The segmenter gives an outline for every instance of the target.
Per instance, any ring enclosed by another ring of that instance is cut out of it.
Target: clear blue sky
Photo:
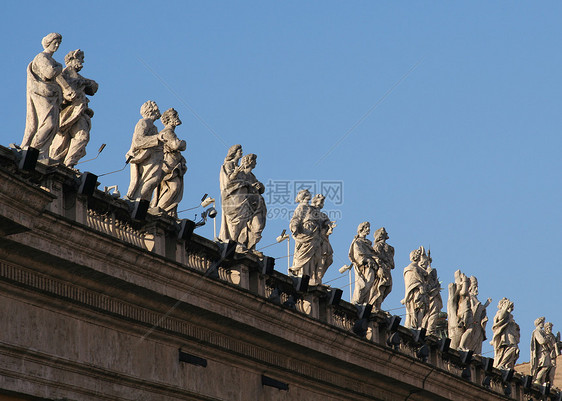
[[[520,362],[528,360],[530,335],[534,319],[543,315],[554,324],[554,331],[562,330],[560,294],[561,197],[562,55],[562,5],[558,2],[525,3],[503,2],[376,2],[372,1],[194,2],[32,2],[4,3],[0,23],[4,62],[2,68],[2,145],[21,141],[25,124],[25,67],[41,49],[41,37],[53,31],[63,34],[63,42],[55,57],[61,63],[68,51],[79,48],[85,51],[84,77],[95,79],[101,87],[90,103],[95,112],[87,158],[93,157],[102,142],[109,145],[97,160],[78,167],[100,174],[122,167],[142,102],[155,99],[162,111],[174,106],[184,123],[175,132],[188,143],[186,189],[180,209],[195,206],[205,192],[219,199],[218,171],[229,145],[241,143],[245,152],[259,155],[255,175],[263,182],[343,182],[343,204],[327,200],[326,209],[340,215],[332,239],[336,259],[324,280],[348,293],[348,279],[337,271],[347,260],[348,247],[360,222],[368,220],[374,229],[384,225],[396,250],[395,288],[382,307],[399,314],[404,290],[402,270],[408,263],[408,253],[420,245],[429,246],[447,298],[446,288],[456,269],[479,278],[481,300],[493,297],[484,352],[490,352],[491,324],[498,300],[505,296],[515,301],[514,315],[522,330]],[[261,246],[271,244],[288,223],[287,218],[269,218]],[[100,179],[103,186],[118,184],[122,193],[127,191],[129,169]],[[265,253],[279,258],[287,254],[284,244],[266,248]],[[295,204],[269,204],[270,210],[281,213]],[[205,226],[198,233],[212,239],[212,226]],[[277,269],[286,273],[286,259],[278,259]],[[193,219],[192,211],[181,215]]]

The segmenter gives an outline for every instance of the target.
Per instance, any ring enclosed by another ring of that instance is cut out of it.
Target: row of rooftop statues
[[[85,78],[78,73],[83,68],[84,54],[80,49],[69,52],[65,57],[65,69],[52,57],[61,44],[62,36],[57,33],[50,33],[42,39],[44,51],[38,54],[27,67],[27,104],[26,125],[21,148],[32,147],[39,150],[39,159],[51,163],[60,163],[72,168],[86,155],[86,146],[90,140],[91,119],[94,113],[88,106],[89,101],[87,97],[96,94],[99,85],[93,80]],[[177,217],[177,206],[183,197],[183,176],[186,171],[186,162],[180,152],[186,149],[186,142],[178,139],[174,128],[182,123],[173,107],[161,114],[155,102],[149,100],[141,106],[141,118],[135,127],[131,147],[126,156],[131,168],[131,180],[127,195],[128,200],[142,199],[151,202],[151,206]],[[159,132],[154,123],[159,117],[165,128]]]
[[[52,58],[62,40],[61,34],[51,33],[42,40],[44,51],[38,54],[27,67],[27,111],[25,134],[20,148],[33,147],[40,151],[40,159],[52,163],[60,163],[73,168],[85,154],[90,135],[92,111],[87,97],[96,94],[98,83],[80,76],[85,54],[79,49],[66,54],[64,68]],[[139,200],[150,201],[153,208],[177,219],[177,207],[183,196],[183,177],[187,170],[185,158],[180,153],[186,149],[186,142],[176,137],[175,128],[181,124],[177,111],[171,108],[161,114],[155,101],[146,101],[140,109],[141,118],[135,126],[131,146],[125,157],[130,166],[131,178],[126,198],[132,201]],[[238,252],[251,252],[263,257],[256,249],[266,223],[267,208],[263,196],[266,187],[253,174],[258,159],[255,154],[243,154],[241,144],[229,148],[220,171],[220,184],[222,216],[219,240],[238,242]],[[336,225],[323,211],[325,197],[320,194],[313,195],[306,189],[296,194],[297,205],[289,225],[295,244],[293,263],[289,270],[291,276],[309,276],[311,285],[321,285],[323,277],[334,260],[330,237]],[[384,226],[374,232],[374,243],[367,238],[371,229],[369,221],[359,225],[349,249],[350,264],[341,267],[340,274],[353,268],[355,275],[352,303],[358,305],[372,305],[375,311],[381,311],[382,303],[392,290],[393,283],[391,272],[394,268],[394,248],[386,242],[389,237]],[[440,282],[429,251],[421,247],[410,252],[410,264],[404,268],[405,298],[401,301],[406,310],[405,328],[425,329],[429,335],[442,335],[438,330],[439,315],[443,306]],[[448,288],[447,317],[447,331],[453,348],[482,353],[482,342],[486,339],[487,309],[491,302],[490,297],[483,305],[478,299],[478,280],[457,270]],[[512,370],[519,355],[520,330],[511,313],[514,305],[508,298],[502,298],[492,324],[495,367]],[[531,372],[538,383],[553,382],[557,356],[561,352],[560,332],[556,338],[552,333],[552,323],[545,323],[545,317],[536,320],[531,345]],[[158,118],[165,128],[159,132],[155,124]]]

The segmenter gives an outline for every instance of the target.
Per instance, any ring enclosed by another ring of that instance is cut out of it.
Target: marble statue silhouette
[[[394,248],[385,242],[390,238],[385,228],[381,227],[375,231],[373,248],[377,267],[376,274],[373,285],[373,291],[372,302],[374,311],[380,311],[382,303],[390,293],[393,285],[391,271],[395,268],[394,259]]]
[[[420,329],[424,327],[424,319],[428,311],[429,305],[429,297],[427,291],[427,272],[420,262],[425,252],[424,248],[420,247],[410,253],[410,259],[411,263],[404,269],[405,297],[401,302],[406,308],[406,317],[404,327],[412,329]]]
[[[514,307],[513,302],[506,298],[502,298],[498,304],[498,310],[494,318],[492,327],[493,335],[491,343],[494,348],[494,367],[501,369],[513,369],[519,356],[519,349],[518,345],[520,340],[520,330],[511,313]]]
[[[437,326],[439,315],[443,306],[441,295],[441,286],[437,274],[437,270],[431,266],[432,259],[428,250],[428,254],[422,253],[420,260],[420,266],[425,269],[427,274],[426,279],[427,306],[427,310],[423,320],[423,327],[426,328],[427,334],[432,335],[437,335]]]
[[[235,241],[240,245],[239,250],[256,252],[256,244],[261,240],[266,221],[267,210],[265,201],[262,195],[265,191],[265,186],[254,176],[253,171],[257,163],[257,156],[253,154],[242,155],[242,149],[240,145],[234,145],[229,150],[220,173],[220,178],[222,217],[221,231],[219,238],[223,241],[231,240]]]
[[[353,295],[351,300],[352,304],[361,305],[373,304],[374,300],[374,286],[378,267],[375,259],[376,254],[371,241],[367,237],[370,233],[370,222],[362,222],[357,229],[357,234],[354,238],[350,246],[348,255],[350,260],[354,270],[355,276],[355,281]]]
[[[552,336],[552,324],[549,328],[550,333],[548,335],[545,326],[545,317],[540,317],[534,321],[535,329],[532,333],[530,351],[530,358],[531,374],[534,378],[536,383],[540,385],[548,382],[552,384],[551,380],[554,376],[551,371],[555,369],[556,353],[554,350],[556,344],[553,340],[554,336]]]
[[[163,143],[164,158],[162,168],[162,172],[163,176],[155,191],[152,199],[151,206],[159,208],[163,210],[169,215],[173,217],[177,217],[177,208],[183,197],[184,185],[184,176],[187,170],[185,159],[180,152],[186,150],[186,142],[178,138],[175,132],[175,128],[182,124],[177,112],[174,108],[170,108],[163,113],[160,119],[165,127],[159,134],[159,138]]]
[[[82,158],[86,155],[86,147],[90,139],[91,119],[94,113],[88,106],[89,100],[86,95],[92,96],[98,91],[98,84],[93,80],[84,78],[79,72],[83,68],[84,56],[84,52],[79,49],[69,52],[65,57],[66,68],[62,72],[62,77],[72,90],[73,96],[70,98],[64,97],[60,114],[59,129],[54,138],[49,152],[49,156],[53,161],[61,163],[69,167],[74,167],[78,162]]]
[[[154,123],[160,116],[160,112],[157,105],[154,101],[147,101],[141,106],[140,113],[142,117],[136,125],[134,130],[131,147],[126,156],[130,164],[130,171],[131,175],[130,184],[126,195],[129,200],[134,200],[139,199],[150,201],[154,191],[161,179],[162,175],[162,168],[164,159],[163,146],[158,130]]]
[[[26,98],[27,104],[26,123],[24,136],[21,144],[21,148],[32,147],[39,150],[39,159],[48,159],[50,146],[59,128],[60,116],[60,109],[63,98],[63,90],[66,99],[73,100],[75,95],[65,82],[61,76],[63,69],[62,65],[53,58],[53,54],[58,50],[63,37],[57,33],[50,33],[42,39],[43,52],[39,53],[27,67],[27,85]]]
[[[302,189],[297,195],[295,200],[298,204],[292,216],[289,226],[295,243],[295,247],[292,266],[289,269],[289,273],[295,276],[309,275],[312,280],[313,272],[320,262],[318,249],[320,249],[320,237],[318,234],[318,226],[314,218],[314,207],[309,204],[313,195],[306,189]]]

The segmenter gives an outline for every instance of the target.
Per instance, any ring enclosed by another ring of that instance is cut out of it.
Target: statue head
[[[551,322],[546,322],[544,325],[544,329],[547,334],[551,334],[552,333],[552,329],[553,325]]]
[[[242,157],[240,161],[240,166],[243,168],[253,169],[256,166],[257,162],[257,155],[253,154],[250,153],[243,156]]]
[[[478,295],[479,291],[478,290],[478,282],[476,277],[475,276],[471,276],[470,279],[470,283],[469,292],[470,294],[475,296]]]
[[[534,322],[535,327],[542,328],[544,324],[545,320],[545,317],[538,317]]]
[[[182,124],[181,120],[180,120],[177,112],[174,108],[170,108],[163,113],[160,119],[161,121],[166,127],[171,126],[175,127],[180,125]]]
[[[419,249],[419,257],[418,264],[424,269],[428,267],[431,262],[431,258],[427,255],[424,247],[422,245]]]
[[[236,144],[231,146],[228,151],[225,161],[239,160],[242,156],[242,147],[240,144]]]
[[[514,304],[507,298],[505,297],[501,299],[498,304],[498,309],[503,309],[508,311],[509,312],[513,311],[514,307]]]
[[[312,198],[311,205],[319,209],[321,209],[324,207],[325,197],[325,196],[321,194],[317,194]]]
[[[62,37],[63,36],[58,33],[50,33],[44,37],[41,42],[43,47],[47,52],[52,53],[56,52],[57,51],[59,46],[62,41]]]
[[[303,189],[299,191],[295,199],[295,202],[300,203],[308,203],[308,200],[309,202],[311,198],[311,194],[308,189]]]
[[[380,227],[382,228],[377,229],[374,234],[374,238],[376,242],[383,241],[384,241],[390,238],[389,237],[386,231],[385,227]]]
[[[422,254],[423,247],[421,247],[417,249],[410,252],[410,260],[413,262],[419,262]]]
[[[357,229],[357,234],[362,237],[364,237],[370,233],[370,223],[368,222],[363,222],[361,223],[360,223]]]
[[[146,102],[141,106],[140,113],[143,118],[153,119],[154,120],[158,119],[161,115],[157,104],[153,101],[150,100]]]
[[[80,71],[82,69],[84,60],[84,52],[79,49],[73,51],[71,51],[66,55],[64,59],[66,66],[75,69],[76,71]]]

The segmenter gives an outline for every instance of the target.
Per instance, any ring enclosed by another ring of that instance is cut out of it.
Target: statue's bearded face
[[[370,225],[366,225],[361,231],[360,233],[362,236],[366,236],[370,234]]]

